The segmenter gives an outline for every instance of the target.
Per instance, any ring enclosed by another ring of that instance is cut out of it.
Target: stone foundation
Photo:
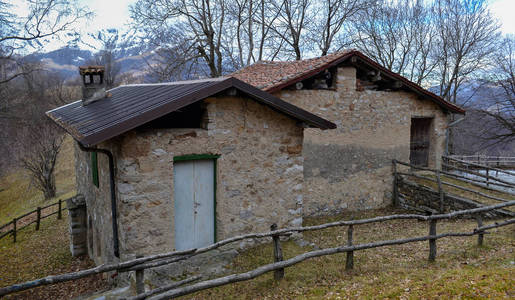
[[[70,244],[70,249],[72,256],[76,257],[82,255],[87,254],[87,214],[85,198],[81,195],[77,195],[77,196],[67,199],[67,206],[69,213],[69,222]]]

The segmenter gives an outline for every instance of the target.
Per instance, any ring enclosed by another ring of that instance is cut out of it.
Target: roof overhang
[[[346,63],[353,65],[358,65],[363,64],[370,68],[381,71],[381,75],[392,80],[401,82],[407,89],[417,94],[423,98],[432,101],[438,105],[443,109],[450,112],[460,114],[465,114],[465,110],[462,108],[425,89],[419,85],[402,76],[387,69],[357,50],[353,50],[344,53],[340,56],[333,60],[298,76],[284,81],[279,84],[263,89],[271,94],[279,91],[298,82],[302,81],[318,74],[329,68],[341,65],[341,64]]]
[[[109,94],[113,94],[113,98],[106,98],[85,106],[82,105],[80,100],[60,107],[47,112],[48,116],[83,145],[89,147],[110,139],[174,111],[229,89],[233,88],[248,96],[252,99],[303,123],[310,127],[314,127],[322,129],[332,129],[337,128],[335,124],[278,98],[268,93],[232,77],[159,84],[135,85],[122,86],[111,90]],[[157,87],[165,91],[159,94],[145,93],[134,95],[134,91],[138,91],[137,86],[146,87]],[[137,110],[131,109],[130,105],[142,107]],[[123,92],[130,87],[133,93]],[[170,88],[170,92],[166,94],[166,87]],[[130,101],[125,99],[135,99]],[[176,94],[172,95],[173,90]]]

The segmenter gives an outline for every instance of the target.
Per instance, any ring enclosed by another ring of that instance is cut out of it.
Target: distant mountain
[[[45,53],[35,53],[28,55],[25,59],[32,61],[42,62],[48,70],[56,72],[66,77],[71,79],[78,76],[78,67],[92,62],[96,54],[91,50],[86,50],[75,47],[69,46]],[[147,57],[153,53],[136,45],[125,45],[117,48],[113,51],[116,61],[120,63],[121,67],[120,73],[132,72],[139,75],[147,66],[144,57]]]
[[[457,101],[459,105],[466,108],[483,109],[487,109],[491,107],[497,103],[499,98],[506,97],[502,88],[497,85],[490,83],[484,82],[477,80],[471,80],[463,82],[458,91],[458,97]],[[439,86],[434,86],[429,88],[430,91],[437,94],[439,93]]]

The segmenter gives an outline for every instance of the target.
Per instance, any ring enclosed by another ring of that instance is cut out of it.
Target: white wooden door
[[[174,173],[175,231],[175,246],[176,250],[183,250],[201,247],[214,243],[214,217],[215,211],[214,194],[215,190],[214,183],[214,160],[191,160],[174,162]]]

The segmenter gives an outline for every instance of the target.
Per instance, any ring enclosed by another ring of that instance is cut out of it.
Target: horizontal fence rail
[[[492,164],[484,163],[480,163],[476,161],[460,159],[453,156],[442,156],[443,162],[449,165],[456,165],[464,167],[467,169],[472,169],[474,168],[479,169],[483,169],[487,171],[494,171],[497,173],[501,173],[509,175],[515,176],[515,172],[499,168],[493,167],[492,168]],[[515,168],[515,157],[513,157],[511,161],[507,164],[499,165],[501,164],[495,164],[494,166],[510,167]]]
[[[41,221],[42,220],[57,214],[57,219],[62,219],[62,211],[67,209],[62,205],[67,201],[59,199],[57,202],[40,207],[37,208],[12,219],[12,221],[0,226],[0,239],[1,239],[9,235],[13,236],[13,242],[16,243],[17,239],[17,233],[21,230],[26,228],[35,223],[35,230],[39,230]],[[57,209],[49,213],[43,214],[48,210],[57,205]],[[11,229],[4,231],[4,229],[9,227],[11,225]]]
[[[507,180],[502,180],[497,178],[493,176],[481,174],[477,172],[473,171],[467,171],[467,173],[485,178],[487,180],[483,180],[472,178],[467,176],[455,174],[447,171],[418,166],[408,163],[400,161],[392,160],[394,165],[398,164],[410,167],[410,168],[424,171],[428,171],[436,174],[437,172],[445,175],[449,177],[455,178],[468,183],[475,186],[492,190],[497,191],[501,191],[497,189],[493,189],[489,188],[489,185],[502,187],[509,188],[515,188],[515,183]],[[511,192],[506,190],[502,190],[503,193],[515,196],[515,194]],[[398,173],[395,168],[394,173]]]
[[[476,163],[481,165],[496,166],[515,166],[515,157],[501,156],[495,156],[473,155],[453,155],[449,156],[445,156],[445,157],[469,163]]]
[[[193,277],[143,293],[128,299],[145,299],[153,295],[150,299],[167,299],[213,287],[240,281],[248,280],[272,271],[279,271],[276,280],[281,278],[285,275],[280,270],[311,258],[345,252],[350,253],[361,250],[386,246],[425,241],[429,241],[430,249],[429,259],[434,260],[436,253],[436,240],[447,237],[470,236],[475,235],[484,236],[486,230],[515,223],[515,218],[486,225],[482,224],[481,214],[493,210],[515,205],[515,200],[499,204],[435,215],[401,214],[354,220],[346,220],[311,226],[288,228],[259,233],[252,233],[238,236],[223,240],[206,247],[181,251],[175,251],[138,258],[114,264],[106,264],[89,269],[71,273],[49,276],[31,281],[0,288],[0,297],[9,294],[41,286],[74,280],[101,273],[115,271],[119,272],[138,271],[168,264],[187,259],[193,256],[216,249],[228,244],[247,239],[264,238],[273,238],[274,248],[274,263],[263,266],[248,272],[226,276],[197,283],[184,287],[178,287],[197,280],[200,278]],[[324,249],[305,253],[287,260],[283,260],[279,236],[287,236],[297,232],[314,231],[339,226],[348,226],[348,239],[346,244],[339,247]],[[402,220],[410,219],[430,222],[430,234],[426,236],[374,242],[365,244],[353,244],[353,226],[393,220]],[[479,226],[472,232],[436,234],[436,225],[438,220],[453,218],[465,215],[475,215]],[[353,263],[348,261],[346,265],[348,270],[353,268]],[[352,255],[347,255],[347,259],[352,259]],[[140,274],[139,279],[144,278]]]

